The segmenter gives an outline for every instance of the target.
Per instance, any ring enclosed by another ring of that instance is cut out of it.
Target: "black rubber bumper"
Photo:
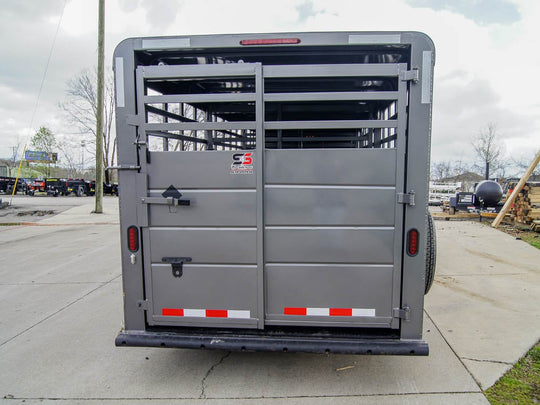
[[[428,344],[423,340],[375,339],[360,339],[320,337],[270,336],[259,335],[255,336],[235,334],[217,334],[210,335],[183,333],[143,331],[124,331],[119,333],[115,341],[116,346],[158,347],[204,349],[215,349],[233,351],[262,351],[285,352],[324,353],[353,354],[427,356],[429,352]]]

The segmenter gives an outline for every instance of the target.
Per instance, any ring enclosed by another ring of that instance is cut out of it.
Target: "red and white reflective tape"
[[[319,308],[297,307],[284,307],[284,315],[309,316],[345,316],[368,317],[376,317],[375,309],[357,308]]]
[[[186,317],[207,318],[223,318],[246,319],[250,318],[250,310],[232,310],[210,309],[194,309],[172,308],[162,308],[162,315],[165,316]]]

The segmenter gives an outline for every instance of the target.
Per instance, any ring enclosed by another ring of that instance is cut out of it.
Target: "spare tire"
[[[434,223],[431,213],[428,212],[427,233],[426,259],[425,274],[425,290],[424,294],[428,293],[433,283],[434,279],[436,264],[436,234],[435,230]]]

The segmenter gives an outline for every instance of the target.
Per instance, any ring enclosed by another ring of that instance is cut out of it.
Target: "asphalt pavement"
[[[111,197],[104,200],[104,214],[91,214],[94,199],[87,199],[86,203],[20,226],[0,226],[0,303],[4,313],[0,320],[0,403],[157,404],[373,404],[487,404],[481,390],[490,386],[540,338],[540,316],[537,310],[540,287],[540,251],[508,235],[478,223],[436,221],[439,248],[436,281],[426,300],[424,335],[430,346],[430,357],[327,355],[287,353],[255,353],[149,348],[116,348],[113,341],[122,324],[122,296],[117,198]]]

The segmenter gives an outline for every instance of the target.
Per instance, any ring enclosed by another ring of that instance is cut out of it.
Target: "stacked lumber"
[[[540,220],[540,186],[526,183],[516,198],[513,205],[510,209],[508,213],[514,218],[516,222],[529,225],[536,220]],[[510,185],[510,189],[513,189],[513,185]]]

